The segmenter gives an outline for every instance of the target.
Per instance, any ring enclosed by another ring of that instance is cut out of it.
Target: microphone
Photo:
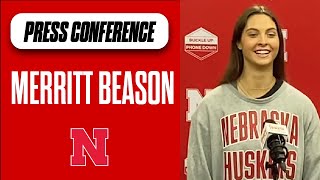
[[[270,164],[266,162],[266,169],[270,168],[274,179],[278,179],[279,176],[277,163],[279,165],[282,170],[282,171],[286,172],[286,168],[285,161],[287,159],[288,155],[288,150],[285,145],[288,139],[288,131],[285,125],[281,125],[276,123],[273,119],[267,119],[263,124],[263,130],[261,134],[261,145],[263,149],[266,148],[270,149],[269,154],[274,164]]]

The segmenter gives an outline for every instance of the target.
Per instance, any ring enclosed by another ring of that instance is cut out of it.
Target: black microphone
[[[263,148],[267,147],[269,150],[269,155],[273,162],[272,164],[266,162],[266,169],[270,168],[272,172],[272,175],[275,180],[279,178],[278,165],[278,163],[282,171],[286,172],[286,166],[285,162],[288,157],[288,150],[285,145],[287,140],[288,132],[286,126],[278,124],[273,120],[271,119],[267,119],[263,124],[263,129],[261,139],[261,143]]]

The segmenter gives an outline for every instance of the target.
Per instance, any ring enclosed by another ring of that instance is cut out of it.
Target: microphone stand
[[[279,174],[278,167],[276,162],[274,162],[271,164],[270,165],[267,161],[265,164],[266,169],[267,171],[269,167],[270,169],[272,174],[273,180],[278,180],[279,176]]]
[[[286,140],[282,134],[271,134],[266,140],[267,146],[269,150],[269,156],[272,160],[272,163],[270,163],[266,162],[265,165],[266,170],[270,169],[272,176],[273,180],[278,180],[279,176],[279,168],[285,173],[287,173],[285,161],[288,157],[288,150],[286,146],[285,147],[286,141]],[[265,123],[269,123],[276,124],[274,120],[270,119],[269,119],[264,122]],[[284,133],[287,134],[287,133],[288,132]],[[279,167],[278,165],[279,163]]]
[[[270,149],[269,154],[273,162],[270,165],[267,161],[265,165],[267,171],[269,167],[270,169],[272,174],[273,180],[278,180],[279,176],[279,169],[277,164],[279,164],[282,171],[286,173],[287,173],[286,168],[285,161],[288,157],[288,150],[285,145],[285,140],[283,136],[278,136],[280,135],[273,136],[272,134],[273,138],[273,139],[268,140],[268,148]]]

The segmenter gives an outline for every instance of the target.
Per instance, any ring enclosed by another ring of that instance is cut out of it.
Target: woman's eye
[[[255,33],[249,33],[249,35],[248,33],[249,37],[256,37],[258,35]]]
[[[267,35],[270,37],[275,37],[276,35],[276,33],[268,33]]]

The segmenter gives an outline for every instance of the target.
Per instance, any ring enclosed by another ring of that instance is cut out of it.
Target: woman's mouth
[[[254,51],[258,56],[263,58],[268,56],[269,55],[271,51],[269,50],[258,50]]]

